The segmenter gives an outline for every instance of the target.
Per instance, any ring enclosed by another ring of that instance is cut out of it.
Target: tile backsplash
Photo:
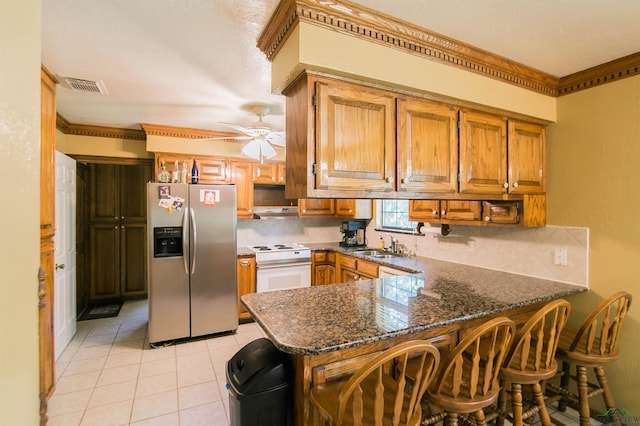
[[[424,229],[426,236],[393,234],[404,247],[411,254],[502,271],[588,286],[588,270],[589,228],[549,226],[542,228],[504,228],[461,226],[451,226],[451,233],[445,237],[441,235],[438,227],[431,227],[427,225]],[[248,246],[260,244],[339,242],[342,236],[339,230],[342,219],[327,218],[319,219],[291,219],[239,220],[237,236],[238,246]],[[379,237],[383,236],[386,247],[391,239],[383,233],[375,231],[375,221],[371,221],[366,231],[369,246],[375,247]],[[555,249],[565,249],[567,253],[567,266],[554,265]]]

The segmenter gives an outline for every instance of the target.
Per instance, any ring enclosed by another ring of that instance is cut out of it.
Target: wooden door
[[[299,217],[330,217],[335,216],[335,199],[298,199]]]
[[[255,258],[239,258],[237,262],[237,274],[238,302],[239,321],[245,321],[250,320],[251,316],[239,299],[245,294],[256,293],[256,279]]]
[[[458,133],[457,126],[458,112],[456,108],[419,99],[409,98],[398,100],[398,191],[442,193],[455,193],[458,189],[457,175],[458,169]]]
[[[230,165],[231,171],[231,181],[236,184],[237,200],[236,199],[237,211],[237,219],[253,219],[253,192],[252,164],[244,161],[231,161]]]
[[[390,93],[343,82],[333,82],[317,81],[316,86],[316,171],[316,189],[337,190],[358,190],[393,191],[395,187],[395,99]]]
[[[120,203],[119,166],[115,164],[90,164],[89,168],[90,174],[90,191],[89,214],[91,223],[99,223],[103,224],[108,223],[115,224],[120,222]]]
[[[325,264],[326,265],[316,265],[314,269],[314,285],[326,285],[335,283],[335,268],[333,265],[329,265]]]
[[[437,200],[410,200],[409,205],[409,220],[419,222],[428,222],[429,220],[440,219],[440,202]]]
[[[460,133],[459,137],[460,165],[460,173],[459,192],[463,193],[486,194],[506,194],[508,185],[507,180],[507,126],[504,118],[483,113],[460,111]]]
[[[137,297],[144,298],[147,294],[147,249],[146,245],[147,227],[146,223],[123,223],[120,228],[120,257],[119,261],[120,265],[120,283],[119,294],[123,297]]]
[[[89,264],[90,276],[90,300],[95,301],[103,299],[112,299],[120,297],[120,262],[121,258],[120,241],[120,227],[119,223],[95,223],[90,226],[89,238],[90,242],[89,246],[90,258]]]
[[[545,128],[538,125],[510,120],[508,126],[508,154],[509,192],[513,194],[544,194],[546,190],[546,145]]]

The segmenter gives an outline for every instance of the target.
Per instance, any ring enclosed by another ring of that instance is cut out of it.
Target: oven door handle
[[[258,269],[279,269],[297,267],[306,266],[310,266],[312,262],[308,261],[310,262],[299,262],[293,263],[289,262],[285,263],[277,263],[261,264],[257,264],[256,267]]]

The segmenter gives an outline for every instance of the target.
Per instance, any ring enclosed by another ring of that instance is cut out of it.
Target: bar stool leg
[[[511,384],[507,382],[503,382],[500,392],[498,403],[498,416],[496,419],[496,426],[504,426],[504,422],[507,411],[508,395],[507,389]]]
[[[445,425],[448,426],[458,426],[458,417],[457,413],[447,412],[445,420]]]
[[[512,394],[512,398],[513,422],[514,426],[522,426],[523,422],[522,415],[523,417],[522,394],[522,388],[521,384],[517,383],[511,383]]]
[[[477,426],[487,426],[486,417],[485,419],[484,411],[481,409],[475,413],[476,423]]]
[[[604,369],[602,366],[599,366],[594,368],[597,380],[600,386],[603,390],[603,397],[607,408],[615,408],[615,402],[610,390]]]
[[[541,423],[544,426],[551,426],[551,421],[550,417],[546,408],[544,397],[540,383],[534,383],[533,386],[534,395],[539,409],[538,413],[540,417]]]
[[[579,404],[580,426],[590,426],[590,414],[588,398],[588,384],[587,371],[586,367],[582,366],[577,366],[576,369],[577,380],[579,400]]]
[[[570,363],[563,361],[562,364],[563,373],[560,379],[560,388],[563,389],[568,390],[569,386],[570,376]],[[565,412],[568,404],[568,400],[566,396],[563,396],[558,403],[558,411]]]

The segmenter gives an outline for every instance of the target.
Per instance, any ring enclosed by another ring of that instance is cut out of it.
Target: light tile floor
[[[146,300],[125,302],[118,317],[77,322],[77,334],[56,362],[56,389],[49,401],[48,413],[50,426],[98,425],[102,426],[139,425],[192,425],[229,426],[229,419],[225,372],[226,362],[244,345],[263,335],[260,327],[253,323],[240,325],[236,333],[202,340],[196,340],[155,349],[150,347],[147,338],[148,313]]]
[[[241,324],[236,333],[207,339],[190,341],[155,349],[150,347],[147,338],[148,309],[146,300],[125,302],[118,317],[78,322],[76,335],[56,362],[56,389],[49,401],[49,426],[83,426],[88,425],[111,426],[132,425],[187,426],[192,425],[229,426],[228,399],[225,372],[226,362],[244,345],[265,335],[256,323]],[[549,407],[552,416],[568,426],[579,424],[577,413],[570,409],[564,414]]]

